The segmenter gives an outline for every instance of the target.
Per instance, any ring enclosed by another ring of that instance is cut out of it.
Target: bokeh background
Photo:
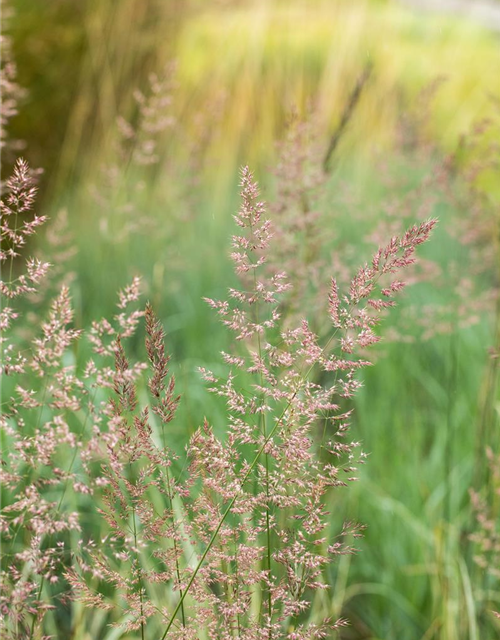
[[[364,374],[364,388],[356,400],[352,432],[369,456],[357,482],[331,500],[332,527],[348,517],[368,526],[355,556],[345,556],[329,572],[331,589],[313,603],[314,612],[350,618],[342,639],[417,640],[487,640],[499,637],[500,627],[492,610],[500,608],[498,549],[478,550],[473,537],[479,526],[469,498],[471,489],[490,499],[494,513],[498,510],[498,476],[488,472],[488,449],[498,447],[498,269],[500,62],[500,3],[458,2],[412,3],[378,0],[195,1],[183,0],[12,0],[2,19],[24,92],[17,115],[9,122],[9,135],[33,167],[42,169],[38,207],[64,229],[71,252],[59,247],[61,264],[73,273],[72,292],[80,327],[115,311],[116,291],[140,274],[147,295],[163,319],[183,403],[171,436],[180,450],[206,414],[220,431],[224,431],[224,407],[207,393],[197,373],[198,365],[217,370],[220,349],[228,350],[229,339],[201,298],[222,296],[234,279],[228,255],[233,214],[238,206],[238,171],[242,164],[251,165],[272,208],[280,188],[275,169],[288,157],[311,152],[301,174],[307,187],[308,171],[321,170],[334,140],[320,193],[314,195],[328,243],[322,248],[347,269],[367,260],[388,232],[437,215],[440,227],[424,251],[422,275],[387,321],[385,339],[377,349],[375,366]],[[80,612],[83,638],[120,638]],[[296,147],[282,147],[292,127],[306,120],[309,128]],[[8,175],[13,159],[4,152],[2,174]],[[50,238],[39,241],[41,250],[50,251]]]

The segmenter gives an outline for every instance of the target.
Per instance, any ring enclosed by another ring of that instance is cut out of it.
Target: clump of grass
[[[122,628],[111,632],[146,637],[321,637],[343,624],[344,617],[366,620],[358,602],[349,610],[357,592],[387,594],[406,609],[394,612],[394,630],[410,610],[425,638],[440,625],[449,639],[470,626],[472,636],[493,591],[483,592],[463,560],[463,515],[448,528],[440,522],[431,536],[437,561],[419,569],[431,585],[430,627],[409,597],[397,599],[392,584],[341,585],[360,528],[348,520],[343,527],[327,512],[337,501],[335,488],[354,478],[359,448],[347,439],[353,399],[364,377],[372,389],[366,354],[379,338],[377,322],[388,313],[400,285],[391,272],[388,238],[398,236],[401,255],[428,232],[422,224],[405,236],[404,226],[460,199],[456,178],[461,151],[447,159],[405,129],[394,164],[402,174],[409,156],[431,168],[415,188],[406,175],[391,175],[385,158],[377,158],[378,176],[389,194],[382,214],[354,200],[352,190],[324,173],[328,137],[312,131],[311,123],[297,121],[281,146],[271,224],[249,171],[243,172],[242,209],[236,218],[243,231],[232,240],[237,280],[226,299],[209,301],[230,335],[221,360],[203,372],[219,405],[202,402],[207,419],[197,431],[176,392],[163,344],[165,335],[152,306],[140,303],[140,281],[136,278],[120,293],[117,313],[84,329],[73,312],[70,291],[73,275],[63,263],[74,251],[62,216],[52,229],[47,253],[21,267],[21,254],[30,255],[32,234],[46,217],[33,217],[35,175],[22,160],[17,164],[2,207],[3,310],[1,316],[4,373],[2,380],[3,519],[2,632],[13,637],[91,633],[108,623]],[[119,119],[118,162],[104,165],[108,189],[96,188],[102,233],[110,247],[122,246],[126,269],[133,269],[132,236],[147,260],[166,228],[144,212],[156,175],[184,196],[174,219],[200,223],[195,198],[213,138],[217,101],[191,124],[199,128],[192,140],[171,115],[171,87],[168,81],[153,75],[149,92],[136,94],[137,111],[130,121]],[[414,270],[404,262],[391,265],[406,270],[405,280],[430,283],[425,294],[392,323],[391,337],[403,342],[434,336],[471,325],[490,312],[498,292],[477,286],[496,266],[486,209],[475,195],[468,200],[470,215],[445,227],[463,249],[452,266],[448,250]],[[456,449],[452,397],[459,363],[452,334],[448,356],[453,377],[447,383],[447,428],[443,488],[444,517],[451,520],[456,499],[454,459]],[[189,151],[189,174],[178,183],[167,160],[175,146],[158,137],[172,127]],[[493,359],[482,421],[493,432],[497,360]],[[367,539],[369,572],[376,572],[374,557],[388,542],[386,512],[379,511],[387,529]],[[204,260],[199,244],[192,244],[171,270],[179,272]],[[342,193],[334,200],[350,221],[332,230],[332,185]],[[385,476],[397,488],[408,470],[394,464]],[[376,260],[351,274],[379,242],[385,248]],[[379,393],[388,417],[397,401],[387,393],[387,382]],[[482,476],[486,431],[478,440],[477,466]],[[389,503],[364,484],[364,502]],[[423,359],[421,387],[432,384],[426,375],[437,363]],[[186,456],[179,452],[179,433],[190,435]],[[101,268],[93,292],[109,290]],[[381,459],[393,453],[370,435]],[[145,315],[145,363],[138,353]],[[371,634],[390,624],[385,622],[370,621]],[[471,185],[485,163],[471,167]],[[211,339],[205,341],[193,348],[213,351]],[[377,614],[377,602],[367,608],[366,619]],[[393,353],[409,354],[403,345],[392,345]],[[392,371],[394,388],[406,384]],[[331,565],[342,555],[338,576]],[[490,546],[495,537],[474,538]],[[157,281],[155,308],[162,302]],[[146,383],[144,372],[149,363],[151,379]]]
[[[413,264],[416,247],[426,241],[436,221],[422,223],[377,251],[370,265],[362,266],[343,295],[333,279],[324,307],[333,328],[323,345],[305,317],[298,323],[282,314],[293,285],[283,271],[271,272],[265,263],[272,252],[273,229],[249,169],[242,170],[242,205],[235,219],[242,232],[234,237],[232,258],[242,289],[229,289],[229,300],[207,300],[236,338],[234,353],[221,355],[230,370],[225,379],[203,370],[213,392],[226,400],[229,421],[223,440],[216,437],[208,421],[190,438],[186,461],[179,461],[169,446],[168,428],[178,404],[163,345],[164,333],[150,306],[146,307],[146,348],[151,374],[148,386],[153,401],[139,410],[137,384],[145,364],[130,365],[121,341],[134,336],[144,313],[129,308],[139,300],[139,279],[121,292],[115,321],[96,321],[87,333],[96,356],[84,364],[75,359],[75,346],[85,332],[74,328],[69,290],[63,283],[38,334],[22,345],[14,329],[22,319],[12,307],[3,308],[4,375],[16,377],[15,386],[5,400],[2,422],[4,445],[2,530],[5,564],[2,568],[2,625],[7,637],[42,635],[45,614],[68,597],[110,613],[110,620],[146,637],[152,628],[163,637],[193,637],[201,627],[209,637],[319,638],[346,623],[342,620],[306,621],[312,592],[328,587],[322,578],[325,567],[336,555],[353,552],[346,538],[358,535],[356,526],[346,522],[339,538],[330,542],[325,535],[327,521],[326,498],[330,490],[354,479],[358,443],[346,440],[350,411],[340,405],[360,388],[356,373],[369,362],[355,354],[380,340],[374,331],[381,311],[394,305],[393,298],[404,286],[395,274]],[[2,210],[2,230],[11,247],[1,257],[12,261],[24,241],[46,218],[21,219],[34,204],[35,188],[26,162],[18,161]],[[35,294],[51,265],[30,258],[25,273],[2,281],[1,292],[9,300]],[[90,511],[106,536],[81,542],[78,554],[67,546],[72,534],[82,531],[78,511],[90,497],[97,508]],[[320,418],[326,426],[319,442],[312,434]],[[68,490],[75,494],[77,511],[69,509]]]

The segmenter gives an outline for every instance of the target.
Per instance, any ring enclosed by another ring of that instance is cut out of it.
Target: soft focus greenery
[[[390,145],[399,109],[419,110],[413,99],[424,86],[442,76],[447,81],[438,95],[429,132],[450,150],[472,122],[487,114],[498,80],[500,53],[496,34],[450,16],[420,16],[393,2],[333,0],[188,3],[156,0],[87,0],[83,2],[55,0],[47,4],[15,0],[16,16],[11,24],[21,83],[30,88],[29,100],[13,127],[13,133],[29,141],[33,162],[51,170],[47,182],[60,194],[78,175],[81,184],[98,164],[114,130],[117,115],[127,115],[133,89],[146,86],[148,72],[159,71],[172,59],[177,60],[179,89],[174,109],[185,126],[193,126],[193,116],[210,108],[224,117],[215,124],[220,132],[207,151],[211,185],[221,185],[223,199],[237,167],[243,162],[263,166],[272,156],[274,142],[283,129],[284,120],[292,108],[304,109],[313,102],[326,129],[334,126],[348,94],[367,61],[374,64],[374,73],[346,145],[349,152],[355,144],[356,156],[379,145]]]
[[[401,169],[401,157],[394,150],[402,117],[416,124],[420,140],[435,143],[437,154],[453,152],[470,126],[495,110],[491,95],[498,95],[500,60],[499,36],[451,16],[418,15],[393,2],[338,0],[185,3],[162,0],[53,0],[49,3],[16,0],[10,24],[20,81],[30,92],[12,126],[12,134],[27,140],[26,156],[34,166],[44,166],[43,207],[51,216],[66,205],[78,250],[73,294],[80,326],[114,311],[115,292],[139,272],[144,278],[146,293],[163,318],[183,403],[170,435],[180,449],[206,414],[221,432],[224,428],[224,407],[205,391],[195,367],[217,368],[218,354],[229,339],[201,298],[222,295],[235,279],[227,256],[237,198],[238,166],[244,162],[256,168],[266,199],[272,199],[274,150],[291,109],[315,108],[326,141],[335,128],[351,89],[369,61],[374,69],[336,155],[325,204],[331,211],[331,224],[350,235],[364,231],[354,223],[338,195],[346,182],[356,195],[357,206],[381,215],[388,197],[404,197],[406,189],[430,169],[428,156],[408,148],[408,163]],[[352,625],[342,633],[342,639],[401,640],[494,640],[500,629],[489,609],[500,606],[499,583],[484,592],[485,578],[473,561],[468,536],[473,526],[468,497],[477,465],[485,465],[476,435],[492,337],[492,318],[485,317],[471,329],[457,329],[426,341],[384,343],[356,401],[353,435],[370,454],[357,482],[336,495],[331,508],[333,529],[347,516],[368,525],[358,555],[345,557],[330,571],[331,590],[313,604],[313,617],[344,615]],[[120,189],[106,205],[97,205],[88,191],[102,184],[102,167],[115,163],[116,116],[133,116],[133,90],[147,87],[148,72],[159,72],[174,58],[178,62],[172,110],[178,124],[161,137],[160,164],[139,174],[124,171]],[[132,198],[138,210],[153,218],[155,227],[115,243],[114,230],[120,229],[120,205]],[[76,607],[71,638],[120,638],[120,630],[105,629],[103,616]],[[397,327],[405,306],[438,297],[444,305],[447,293],[426,284],[408,289],[402,309],[391,314],[388,324]],[[423,254],[442,263],[460,262],[457,245],[446,242],[440,229]],[[455,208],[438,200],[430,213],[438,215],[444,228],[468,210],[458,196]],[[446,77],[429,106],[419,98],[422,89],[439,76]],[[391,172],[408,172],[409,181],[385,182],[379,166],[381,156]],[[207,130],[196,164],[188,142]],[[498,196],[493,179],[481,185],[486,199]],[[142,180],[142,190],[128,188]],[[360,252],[360,262],[371,257]]]

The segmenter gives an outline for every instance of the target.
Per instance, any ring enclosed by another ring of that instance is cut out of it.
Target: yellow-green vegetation
[[[488,114],[490,93],[497,84],[500,59],[497,36],[465,22],[447,17],[421,16],[392,3],[380,3],[365,1],[341,2],[278,3],[263,2],[231,11],[208,11],[187,23],[179,41],[178,55],[183,111],[197,110],[199,104],[207,104],[218,91],[225,91],[229,100],[228,113],[223,125],[222,152],[229,164],[242,156],[262,158],[263,150],[268,150],[282,128],[284,114],[295,105],[303,110],[313,103],[326,127],[333,125],[357,76],[368,61],[374,65],[375,71],[352,132],[355,142],[369,141],[370,147],[392,140],[399,106],[406,103],[416,111],[419,105],[413,103],[420,89],[439,76],[447,80],[435,103],[432,133],[450,148],[475,119]]]
[[[178,68],[175,112],[186,127],[195,127],[194,116],[212,110],[215,121],[210,124],[218,133],[207,151],[210,180],[221,180],[225,191],[241,161],[262,166],[272,157],[274,144],[291,109],[315,108],[326,132],[334,127],[349,92],[367,62],[375,67],[345,146],[348,151],[369,153],[377,146],[391,145],[400,106],[420,117],[422,105],[414,100],[423,87],[439,78],[445,80],[435,99],[429,133],[450,151],[473,122],[488,114],[498,81],[500,58],[497,35],[464,20],[448,16],[421,15],[396,3],[370,0],[319,0],[283,2],[201,3],[190,11],[178,3],[136,0],[84,2],[73,15],[61,1],[47,9],[17,0],[22,20],[17,45],[31,73],[21,70],[21,77],[35,82],[41,60],[57,53],[65,66],[59,77],[57,59],[50,73],[52,84],[44,78],[49,104],[58,104],[55,85],[60,82],[65,104],[64,82],[72,98],[67,111],[54,126],[65,128],[54,142],[62,145],[57,164],[59,172],[58,187],[62,188],[76,166],[95,167],[114,130],[117,115],[127,115],[133,88],[144,86],[149,71],[159,72],[169,60],[176,59]],[[36,139],[37,124],[32,118],[26,126]],[[38,105],[31,101],[25,113],[36,112]],[[48,37],[53,30],[58,39]],[[45,97],[36,93],[38,102]]]

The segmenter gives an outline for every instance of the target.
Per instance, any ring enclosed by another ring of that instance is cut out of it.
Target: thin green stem
[[[269,575],[269,581],[271,581],[271,543],[270,520],[270,503],[269,499],[270,495],[269,488],[269,464],[268,453],[265,454],[266,478],[266,495],[267,499],[266,503],[266,522],[267,544],[267,563]],[[269,616],[269,623],[271,626],[272,617],[272,602],[270,584],[267,589],[268,610]],[[269,639],[271,639],[272,635],[271,627],[270,625],[269,634]]]
[[[239,576],[238,553],[238,546],[235,537],[234,542],[235,566],[236,584],[235,589],[236,587],[236,597],[239,601]],[[240,616],[238,608],[236,615],[237,619],[237,637],[239,638],[241,634],[240,621]]]
[[[144,640],[145,636],[144,635],[143,608],[143,588],[142,573],[140,565],[139,557],[139,553],[137,545],[137,539],[136,516],[134,498],[132,497],[133,522],[133,526],[134,544],[135,552],[139,574],[139,589],[141,620],[141,640]]]
[[[271,626],[272,614],[272,601],[270,584],[271,580],[271,542],[270,519],[270,504],[269,499],[270,495],[269,486],[269,457],[267,452],[265,452],[265,464],[266,474],[265,478],[266,500],[266,535],[267,557],[267,564],[269,585],[266,587],[267,593],[267,598],[269,621]],[[257,283],[256,270],[254,266],[253,273],[254,294],[256,295],[255,308],[255,323],[259,326],[259,301],[257,291]],[[257,329],[257,340],[260,371],[260,386],[263,387],[264,383],[262,369],[262,349],[261,344],[260,333]],[[267,435],[266,416],[264,411],[260,412],[264,437],[265,439]],[[253,239],[254,235],[252,220],[250,218],[250,232]],[[270,627],[269,634],[269,640],[272,638],[272,632]],[[264,402],[264,396],[261,400],[261,406]]]
[[[179,587],[179,591],[181,598],[181,613],[182,623],[184,627],[186,626],[184,606],[182,599],[183,592],[182,594],[181,581],[180,570],[178,558],[178,552],[177,543],[174,535],[173,542],[175,558],[176,574],[178,582]],[[167,466],[167,473],[166,471],[167,481],[167,487],[169,496],[170,508],[172,515],[172,520],[175,527],[175,522],[173,510],[173,501],[171,492],[170,477],[169,471]]]

